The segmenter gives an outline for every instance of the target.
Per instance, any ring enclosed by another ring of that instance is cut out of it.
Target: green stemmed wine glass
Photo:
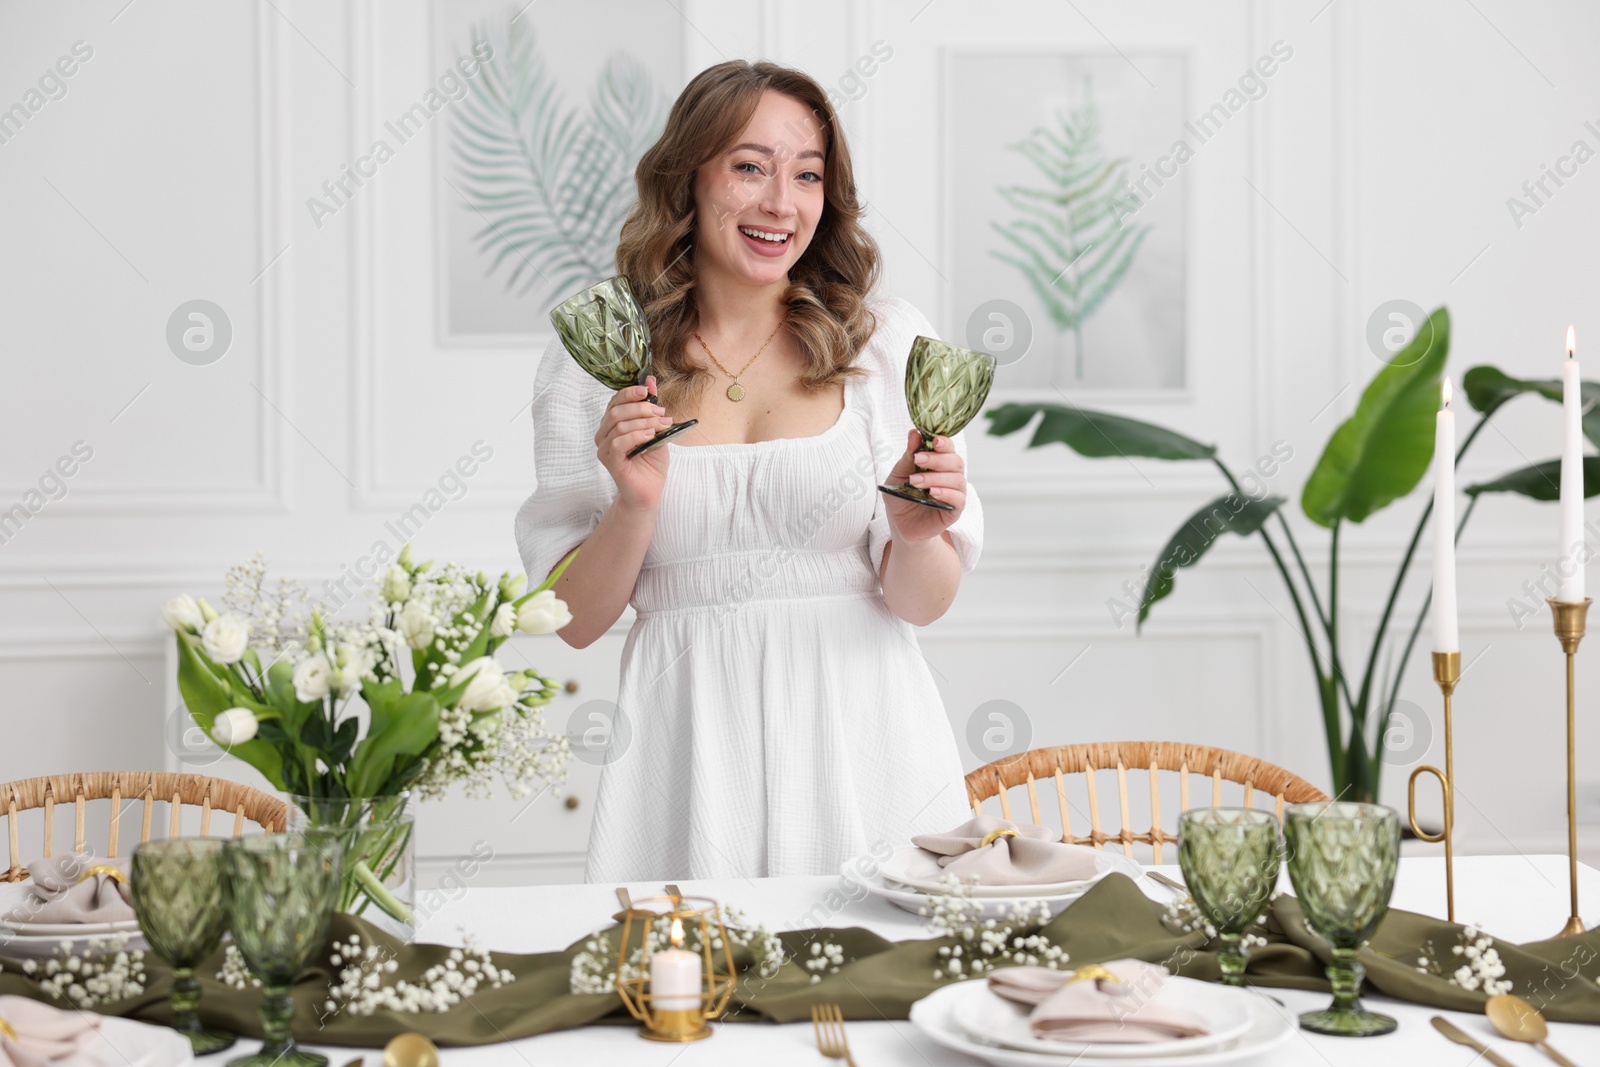
[[[613,391],[644,383],[651,372],[652,349],[648,321],[626,277],[619,275],[597,284],[558,304],[551,312],[551,320],[568,353],[589,374]],[[697,424],[693,419],[673,424],[627,452],[629,459]],[[645,401],[654,404],[658,399],[652,393]]]
[[[290,1031],[295,1006],[288,989],[324,941],[341,880],[342,850],[336,836],[322,830],[248,836],[228,842],[223,851],[230,882],[229,908],[233,938],[249,970],[262,982],[264,997],[260,1010],[264,1039],[259,1053],[228,1061],[227,1067],[327,1067],[327,1057],[298,1048]]]
[[[201,837],[154,840],[140,844],[132,854],[130,866],[130,894],[138,923],[153,952],[173,968],[173,986],[170,996],[174,1028],[187,1037],[196,1055],[218,1052],[235,1044],[236,1036],[226,1031],[203,1028],[196,1012],[201,993],[195,967],[214,951],[228,925],[226,874],[222,858],[224,843],[222,839]]]
[[[964,428],[977,414],[989,394],[997,362],[990,354],[953,345],[924,336],[916,336],[908,357],[905,384],[909,415],[922,438],[920,451],[932,451],[934,439],[939,436],[951,437]],[[948,512],[954,510],[954,506],[936,499],[925,489],[908,483],[900,486],[878,486],[883,493]]]
[[[1300,1015],[1300,1026],[1313,1032],[1344,1036],[1372,1036],[1392,1032],[1398,1026],[1394,1018],[1362,1009],[1358,995],[1365,968],[1354,957],[1387,912],[1397,868],[1400,836],[1399,816],[1391,809],[1379,805],[1344,802],[1326,802],[1288,806],[1285,816],[1289,874],[1310,929],[1332,945],[1332,961],[1326,969],[1335,996],[1330,1008]]]
[[[1221,944],[1218,957],[1224,985],[1243,986],[1246,955],[1241,938],[1265,908],[1277,883],[1280,866],[1279,825],[1273,813],[1251,808],[1217,807],[1184,811],[1179,818],[1179,860],[1189,892],[1199,912],[1216,931]]]

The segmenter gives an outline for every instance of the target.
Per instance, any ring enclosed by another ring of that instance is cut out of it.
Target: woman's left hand
[[[917,452],[922,440],[919,430],[913,429],[908,432],[907,449],[891,471],[886,484],[903,485],[909,480],[912,485],[928,490],[933,498],[952,507],[951,511],[919,505],[889,494],[882,494],[893,540],[899,542],[918,542],[937,537],[960,517],[965,506],[967,485],[964,470],[964,460],[956,451],[951,439],[942,435],[934,439],[932,452]]]

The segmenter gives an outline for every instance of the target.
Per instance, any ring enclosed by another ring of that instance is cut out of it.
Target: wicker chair
[[[1151,846],[1156,864],[1162,863],[1162,845],[1178,839],[1161,827],[1160,771],[1176,773],[1179,778],[1179,811],[1190,809],[1190,775],[1211,779],[1211,805],[1221,805],[1223,781],[1243,785],[1242,806],[1254,806],[1257,791],[1274,797],[1276,813],[1281,823],[1285,804],[1329,800],[1325,794],[1305,780],[1281,768],[1254,757],[1213,747],[1167,742],[1110,742],[1058,746],[1036,749],[989,763],[965,775],[968,798],[975,814],[983,814],[983,802],[998,796],[1001,816],[1011,819],[1010,789],[1025,786],[1032,822],[1042,823],[1037,782],[1053,779],[1064,842],[1104,847],[1107,842],[1120,842],[1130,858],[1136,842]],[[1137,833],[1131,826],[1128,778],[1130,770],[1149,773],[1151,828]],[[1103,829],[1095,772],[1116,770],[1121,830],[1110,834]],[[1087,794],[1089,834],[1074,836],[1065,777],[1082,773]]]
[[[169,836],[180,836],[183,805],[200,807],[200,835],[209,834],[212,810],[233,813],[233,837],[239,837],[248,819],[269,832],[285,827],[285,802],[247,785],[198,775],[157,772],[95,772],[31,778],[0,784],[0,804],[8,826],[8,866],[0,875],[0,882],[20,882],[29,877],[20,847],[18,813],[43,808],[43,858],[54,855],[55,805],[70,801],[74,806],[74,850],[84,849],[86,803],[93,800],[110,800],[111,806],[106,857],[118,856],[120,823],[126,804],[142,802],[140,843],[150,840],[155,803],[170,803]]]

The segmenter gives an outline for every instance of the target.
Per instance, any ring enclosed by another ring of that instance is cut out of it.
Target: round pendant
[[[736,380],[727,388],[726,393],[729,399],[736,402],[742,400],[745,395],[745,390]]]

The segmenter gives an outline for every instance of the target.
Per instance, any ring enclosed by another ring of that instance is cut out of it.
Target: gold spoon
[[[1547,1044],[1548,1029],[1541,1013],[1526,1000],[1511,994],[1491,996],[1486,1003],[1485,1014],[1497,1032],[1507,1039],[1532,1044],[1563,1067],[1576,1067],[1574,1063]]]
[[[383,1063],[384,1067],[439,1067],[439,1056],[437,1047],[426,1036],[413,1032],[405,1032],[391,1039],[385,1047]]]

